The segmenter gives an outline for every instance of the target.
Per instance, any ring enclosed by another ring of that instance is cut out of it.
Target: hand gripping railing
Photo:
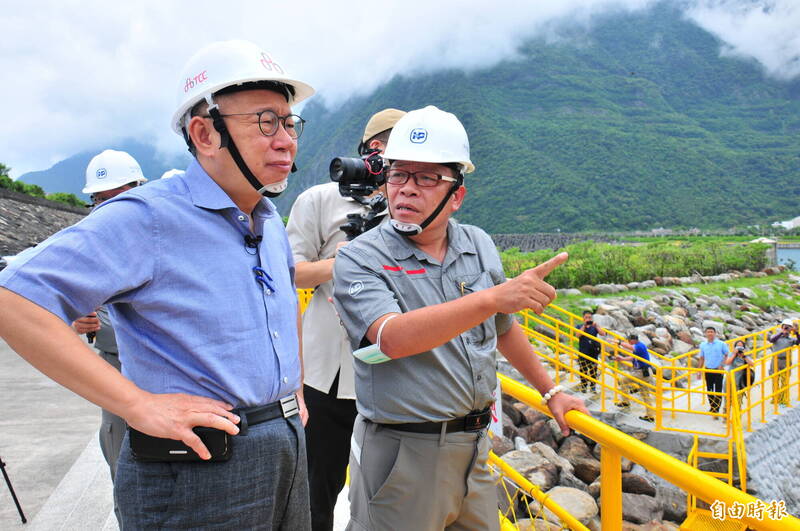
[[[585,414],[577,411],[569,411],[565,418],[568,425],[601,445],[601,519],[602,529],[622,529],[621,457],[623,456],[647,469],[685,491],[711,504],[718,500],[730,505],[736,502],[743,505],[763,503],[755,497],[711,477],[687,464]],[[503,375],[498,374],[504,392],[545,414],[552,416],[549,410],[541,404],[541,396],[538,392]],[[746,515],[742,520],[754,529],[773,531],[800,530],[800,520],[791,516],[785,516],[779,520],[762,520]]]

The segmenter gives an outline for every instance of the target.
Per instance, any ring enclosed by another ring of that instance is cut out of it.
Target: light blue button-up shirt
[[[699,347],[701,357],[705,359],[705,367],[709,369],[719,369],[722,365],[729,352],[728,345],[716,337],[713,342],[710,343],[706,340],[701,343]]]
[[[150,183],[105,202],[83,220],[24,253],[0,274],[0,285],[44,307],[68,323],[107,302],[115,325],[123,374],[144,390],[156,393],[181,392],[220,399],[239,407],[270,403],[297,390],[300,385],[297,328],[297,305],[292,254],[281,219],[272,202],[262,199],[253,212],[255,235],[249,229],[249,218],[209,176],[195,160],[183,175]],[[270,287],[257,280],[252,268],[261,266],[271,278]],[[264,237],[257,249],[245,246],[245,235]]]

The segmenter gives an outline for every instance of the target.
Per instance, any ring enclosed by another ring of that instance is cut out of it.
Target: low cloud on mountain
[[[1,161],[13,167],[13,175],[44,168],[68,155],[123,138],[154,143],[170,155],[182,149],[182,141],[168,129],[169,118],[174,107],[180,69],[187,58],[201,46],[216,39],[243,38],[259,43],[294,72],[313,84],[326,104],[335,105],[354,94],[367,94],[393,76],[426,73],[442,69],[482,69],[513,57],[521,42],[537,35],[554,41],[578,34],[598,16],[649,9],[657,0],[544,0],[526,5],[506,0],[491,3],[453,0],[381,3],[302,1],[281,4],[251,0],[225,4],[204,0],[190,4],[149,1],[115,4],[97,0],[78,3],[55,2],[7,4],[0,26],[6,44],[0,52],[0,68],[6,75],[0,91],[5,106],[4,123],[0,129]],[[686,16],[724,42],[719,53],[758,60],[767,74],[783,80],[800,76],[800,8],[795,0],[663,0],[684,7]]]

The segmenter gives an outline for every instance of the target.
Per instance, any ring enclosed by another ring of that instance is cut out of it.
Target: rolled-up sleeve
[[[131,199],[116,201],[94,211],[80,222],[57,233],[35,247],[23,252],[0,275],[0,285],[49,311],[68,323],[93,311],[104,303],[135,299],[135,289],[151,280],[157,259],[158,247],[156,242],[157,230],[143,202]]]
[[[488,241],[483,243],[482,248],[486,263],[486,267],[491,277],[493,284],[496,286],[506,282],[507,279],[503,269],[502,262],[495,246],[490,237],[484,233],[485,237]],[[514,316],[510,314],[500,313],[495,314],[495,325],[498,337],[503,335],[510,330],[514,321]]]
[[[370,267],[366,256],[348,246],[339,250],[334,265],[334,303],[340,319],[348,334],[352,349],[356,350],[360,347],[368,329],[378,318],[388,313],[402,313],[397,299],[383,278]]]

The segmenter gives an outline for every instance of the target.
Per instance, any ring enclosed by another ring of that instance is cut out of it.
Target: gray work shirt
[[[101,327],[96,333],[95,346],[98,350],[109,353],[118,354],[118,350],[115,333],[106,306],[101,306],[96,310],[97,318],[99,319]]]
[[[395,232],[390,224],[384,224],[360,236],[339,251],[334,267],[334,301],[339,315],[347,331],[354,350],[367,344],[366,331],[378,318],[388,313],[401,313],[454,300],[460,297],[505,282],[505,277],[499,255],[490,237],[479,228],[460,224],[451,220],[448,227],[448,247],[442,264],[416,247],[413,242]],[[358,413],[375,423],[400,423],[450,420],[484,408],[493,402],[493,393],[496,384],[495,355],[497,336],[506,333],[512,325],[513,316],[498,314],[439,347],[413,356],[372,365],[354,359]]]

